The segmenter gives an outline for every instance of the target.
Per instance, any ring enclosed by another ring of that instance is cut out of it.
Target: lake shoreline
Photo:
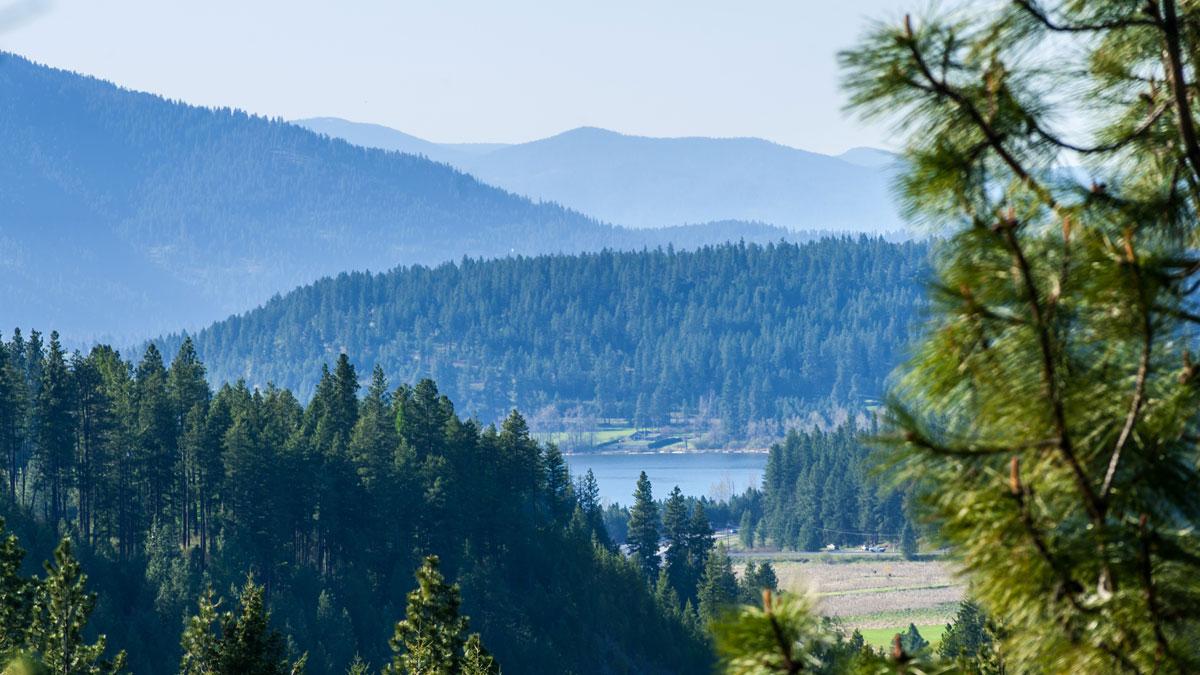
[[[596,478],[601,498],[616,503],[628,503],[641,473],[645,472],[652,483],[656,495],[665,495],[678,485],[686,496],[715,498],[719,501],[744,492],[747,488],[760,486],[769,456],[766,452],[727,451],[651,452],[619,452],[576,453],[564,456],[573,476],[578,477],[591,470]]]
[[[652,450],[648,451],[626,450],[571,451],[561,453],[566,457],[622,456],[641,456],[690,455],[719,454],[749,454],[762,455],[769,454],[771,448],[748,448],[744,449],[706,449],[671,451],[664,451]]]

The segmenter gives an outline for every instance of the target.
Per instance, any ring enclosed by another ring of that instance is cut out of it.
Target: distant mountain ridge
[[[15,325],[55,327],[76,343],[91,338],[139,340],[164,331],[199,326],[257,305],[277,293],[347,270],[386,270],[402,264],[428,264],[473,257],[716,243],[739,233],[730,223],[645,233],[613,226],[552,203],[537,203],[488,185],[449,166],[409,154],[367,149],[316,134],[291,124],[230,109],[200,108],[0,53],[0,221],[0,294],[5,332]],[[769,241],[800,237],[784,230],[752,223],[747,240]],[[481,148],[459,148],[466,155]]]
[[[314,118],[295,121],[302,127],[356,144],[418,154],[449,164],[488,183],[534,199],[552,201],[619,225],[641,228],[722,220],[758,221],[800,230],[888,232],[904,228],[889,194],[896,156],[874,148],[854,148],[836,157],[809,152],[757,138],[656,138],[626,135],[593,127],[582,127],[536,141],[467,152],[453,144],[438,144],[380,125],[351,122],[337,118]]]

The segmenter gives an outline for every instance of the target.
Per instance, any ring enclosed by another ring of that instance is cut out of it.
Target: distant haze
[[[611,223],[642,228],[726,220],[761,221],[796,230],[895,231],[903,227],[889,192],[894,156],[882,150],[859,147],[837,157],[796,149],[757,138],[652,138],[626,135],[598,128],[577,128],[548,138],[515,145],[463,146],[438,144],[380,125],[356,123],[332,117],[296,121],[303,127],[359,145],[422,155],[466,171],[483,181],[535,200],[552,201]]]
[[[235,107],[266,115],[295,119],[324,115],[375,122],[441,142],[525,142],[588,125],[644,136],[756,137],[832,155],[860,145],[892,149],[884,129],[862,125],[844,115],[835,53],[854,44],[870,18],[895,20],[914,3],[889,0],[820,3],[785,0],[658,2],[615,0],[603,3],[463,0],[438,2],[271,0],[184,3],[155,0],[50,0],[27,3],[46,9],[0,35],[0,47],[51,65],[100,76],[131,87],[202,105]]]

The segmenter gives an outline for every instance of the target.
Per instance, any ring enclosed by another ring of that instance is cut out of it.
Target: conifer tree
[[[29,646],[31,637],[30,632],[33,613],[33,606],[37,584],[31,579],[21,575],[21,565],[26,555],[14,534],[4,532],[4,521],[0,517],[0,653],[8,653]]]
[[[715,539],[712,527],[702,503],[698,502],[694,506],[689,525],[688,542],[689,554],[692,567],[697,577],[704,568],[708,557],[713,548]]]
[[[468,618],[459,614],[460,596],[458,584],[448,584],[440,572],[438,556],[426,556],[416,575],[418,586],[408,594],[405,618],[397,622],[394,635],[390,643],[394,656],[391,664],[385,667],[384,672],[390,675],[455,675],[461,674],[493,675],[500,672],[498,664],[484,647],[478,634],[467,634],[469,623]]]
[[[910,655],[918,654],[929,647],[929,643],[920,633],[915,624],[910,623],[908,627],[904,633],[900,634],[900,643],[906,653]]]
[[[112,404],[104,390],[104,382],[95,357],[84,358],[76,351],[71,361],[72,397],[74,405],[75,437],[75,449],[72,466],[72,481],[75,491],[77,529],[83,542],[89,545],[94,543],[98,507],[104,490],[102,486],[112,480],[113,438],[117,423],[113,416]]]
[[[740,520],[738,531],[739,539],[745,549],[749,549],[753,547],[755,533],[753,515],[748,508],[743,514]]]
[[[703,623],[707,625],[719,618],[724,612],[736,605],[739,595],[737,579],[733,572],[731,560],[726,552],[723,544],[719,544],[708,557],[704,569],[697,591],[699,601],[698,612]]]
[[[137,446],[135,479],[146,504],[143,527],[157,519],[170,517],[171,500],[176,496],[173,472],[177,464],[178,444],[178,430],[167,381],[168,376],[161,354],[152,342],[147,348],[135,371],[133,392],[136,420],[134,426],[134,435]]]
[[[576,501],[592,534],[604,547],[611,547],[611,539],[604,524],[603,513],[603,507],[601,503],[599,487],[593,471],[590,467],[581,478],[577,479],[575,489]]]
[[[652,486],[645,472],[641,471],[634,494],[634,503],[630,510],[629,523],[627,539],[632,555],[636,556],[637,563],[648,582],[657,578],[660,562],[658,554],[659,544],[659,517],[658,508],[653,498]]]
[[[542,454],[542,464],[545,484],[543,492],[547,503],[548,510],[554,521],[563,524],[568,522],[574,509],[575,501],[569,468],[559,448],[554,444],[547,444],[544,448]]]
[[[680,597],[689,598],[693,597],[695,582],[690,557],[690,522],[685,500],[679,487],[675,486],[664,504],[662,522],[664,539],[667,547],[664,558],[664,570],[671,585]]]
[[[327,413],[334,432],[344,448],[348,444],[350,435],[358,418],[358,403],[357,393],[360,387],[355,369],[350,363],[347,355],[343,353],[338,357],[332,376],[333,391],[329,401]]]
[[[204,489],[199,470],[199,459],[203,451],[201,429],[211,394],[205,375],[205,369],[196,352],[190,336],[185,338],[169,368],[167,382],[178,446],[176,478],[178,495],[175,505],[180,522],[181,543],[186,547],[190,545],[192,532],[198,528],[198,517],[199,491]]]
[[[63,539],[55,550],[53,563],[46,562],[47,576],[38,586],[35,596],[30,644],[48,671],[54,675],[96,675],[121,672],[124,668],[125,652],[118,652],[111,661],[103,658],[106,647],[106,638],[101,634],[93,644],[86,643],[83,636],[88,620],[96,605],[96,595],[86,590],[87,577],[73,553],[69,539]]]
[[[214,630],[219,617],[218,610],[220,602],[215,596],[213,589],[209,586],[201,594],[198,600],[198,612],[187,620],[181,639],[182,655],[180,667],[180,675],[212,675],[217,672],[220,655],[220,641]]]
[[[359,417],[351,437],[350,449],[358,472],[367,488],[374,492],[381,492],[384,483],[391,479],[393,471],[394,453],[399,440],[392,415],[392,404],[385,375],[380,367],[373,368],[371,383],[366,396],[362,402]]]
[[[0,341],[0,461],[3,461],[7,482],[6,497],[15,504],[17,496],[16,488],[19,458],[23,447],[23,435],[27,404],[24,377],[12,353],[16,347],[7,345]]]
[[[678,613],[681,607],[679,595],[671,584],[666,568],[660,571],[654,587],[656,600],[661,608],[670,613]]]
[[[180,669],[181,675],[239,675],[245,673],[268,675],[303,675],[308,654],[291,663],[288,658],[285,637],[270,627],[270,614],[266,608],[263,588],[248,577],[240,592],[238,610],[217,614],[220,600],[215,598],[211,587],[205,590],[198,600],[198,612],[187,621],[181,641],[183,652]]]
[[[75,444],[71,378],[57,332],[52,332],[50,336],[49,349],[41,375],[41,382],[38,390],[36,411],[37,435],[37,450],[36,457],[42,484],[47,494],[48,520],[56,525],[65,513],[70,486]]]
[[[346,675],[368,675],[371,671],[369,664],[365,661],[357,653],[346,670]]]
[[[394,655],[393,661],[384,671],[390,675],[454,675],[460,671],[468,621],[459,615],[460,596],[457,584],[447,584],[439,569],[438,556],[427,556],[415,575],[419,586],[408,594],[405,618],[397,622],[391,644]]]
[[[778,580],[774,568],[769,561],[764,561],[760,566],[751,559],[744,569],[740,585],[742,602],[746,604],[756,604],[762,596],[763,591],[774,592],[778,590]]]
[[[896,449],[893,476],[918,483],[923,507],[959,554],[979,602],[1010,632],[1004,651],[1014,671],[1103,672],[1192,672],[1200,670],[1194,639],[1200,630],[1200,599],[1200,546],[1192,533],[1200,510],[1197,433],[1200,386],[1192,356],[1195,309],[1200,170],[1200,123],[1194,109],[1200,70],[1200,5],[1169,0],[1147,2],[1022,0],[995,6],[983,3],[872,28],[859,47],[841,56],[852,106],[866,117],[892,120],[907,144],[905,172],[899,180],[906,209],[916,218],[944,227],[936,258],[932,320],[892,395],[888,437]]]
[[[464,645],[461,671],[461,675],[498,675],[500,671],[498,664],[482,644],[480,637],[477,633],[469,635]]]
[[[983,673],[994,673],[1003,672],[1000,659],[995,649],[995,641],[985,615],[976,603],[964,600],[959,606],[952,622],[946,626],[946,630],[937,646],[937,654],[944,660],[956,662],[961,668]]]
[[[298,661],[289,664],[284,636],[269,626],[270,615],[266,608],[263,587],[248,579],[242,589],[239,601],[240,613],[228,612],[220,620],[221,634],[217,663],[219,675],[232,675],[236,673],[260,673],[264,675],[296,675],[303,672],[306,655],[302,655]]]

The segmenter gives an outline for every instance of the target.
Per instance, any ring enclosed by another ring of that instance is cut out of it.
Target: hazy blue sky
[[[758,136],[806,149],[835,153],[856,145],[887,145],[885,130],[864,126],[842,115],[835,53],[854,42],[869,18],[896,18],[901,8],[925,4],[911,0],[671,0],[502,0],[346,0],[341,2],[298,0],[60,0],[42,3],[43,10],[0,35],[0,47],[40,61],[197,104],[226,105],[286,118],[330,115],[383,124],[436,141],[525,141],[587,124],[643,135]]]

